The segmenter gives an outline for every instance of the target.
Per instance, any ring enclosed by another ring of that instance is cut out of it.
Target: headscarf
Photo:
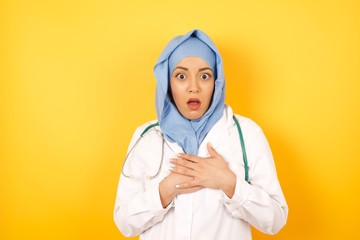
[[[199,57],[205,61],[210,67],[213,71],[213,73],[216,80],[216,56],[213,50],[207,45],[202,41],[195,37],[191,36],[187,39],[174,50],[169,57],[168,61],[169,65],[169,80],[175,67],[183,58],[190,56],[195,56]]]
[[[225,84],[222,60],[220,53],[210,38],[206,34],[199,30],[192,30],[186,34],[173,38],[167,45],[160,56],[154,68],[154,71],[157,82],[156,89],[156,109],[160,127],[165,137],[171,142],[177,142],[183,149],[185,153],[197,155],[199,146],[213,126],[223,116],[225,94],[224,90]],[[214,92],[210,106],[203,116],[195,120],[190,120],[182,116],[177,109],[169,94],[169,79],[176,64],[183,58],[188,56],[198,56],[208,63],[212,68],[215,78]],[[211,51],[205,49],[208,47]]]

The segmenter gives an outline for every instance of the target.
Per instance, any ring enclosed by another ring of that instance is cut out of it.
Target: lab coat
[[[284,226],[287,220],[288,208],[278,180],[272,154],[267,141],[260,127],[250,119],[237,115],[244,137],[249,167],[249,176],[250,184],[245,181],[245,175],[242,151],[237,128],[234,122],[232,108],[226,106],[222,117],[209,132],[199,148],[198,156],[203,157],[209,156],[206,145],[211,142],[216,151],[223,156],[229,167],[236,175],[236,182],[235,193],[231,199],[220,190],[205,188],[193,193],[177,195],[174,199],[166,208],[162,208],[159,192],[159,182],[169,174],[170,161],[177,153],[184,152],[178,144],[165,140],[163,160],[161,161],[163,139],[158,126],[148,132],[131,152],[124,167],[124,173],[132,177],[126,177],[121,173],[117,194],[114,213],[114,220],[123,235],[128,237],[140,235],[140,239],[147,240],[183,240],[187,239],[200,240],[222,239],[230,240],[234,239],[251,240],[250,224],[264,233],[275,234]],[[135,132],[129,147],[129,151],[145,128],[156,121],[152,121],[139,127]]]

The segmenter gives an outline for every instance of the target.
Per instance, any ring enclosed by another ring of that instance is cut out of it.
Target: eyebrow
[[[205,68],[201,68],[200,67],[199,72],[206,70],[211,70],[212,72],[212,69],[208,67],[203,67]],[[173,70],[177,69],[181,69],[187,71],[190,69],[180,66],[177,67]]]
[[[188,68],[183,67],[179,66],[177,67],[173,70],[178,69],[180,69],[188,71]]]
[[[207,70],[211,70],[212,72],[212,69],[208,67],[203,67],[205,68],[201,68],[200,67],[199,72],[202,71]]]

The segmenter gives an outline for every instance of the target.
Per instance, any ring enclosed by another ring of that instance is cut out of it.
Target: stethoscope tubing
[[[128,152],[124,160],[122,167],[122,174],[124,177],[131,178],[135,178],[134,176],[126,174],[124,170],[124,168],[129,156],[137,145],[146,135],[147,134],[153,130],[155,130],[162,139],[161,160],[159,166],[155,175],[151,176],[151,175],[145,177],[149,180],[156,178],[159,174],[161,172],[163,159],[164,157],[164,147],[165,143],[167,144],[170,149],[172,149],[171,148],[165,140],[163,133],[154,127],[159,126],[159,123],[153,123],[146,127],[142,133],[141,132],[140,136]],[[245,179],[250,185],[249,176],[249,168],[248,164],[246,151],[244,139],[240,125],[236,117],[234,116],[233,115],[233,119],[236,125],[238,132],[241,146],[243,155],[243,159],[245,175]]]

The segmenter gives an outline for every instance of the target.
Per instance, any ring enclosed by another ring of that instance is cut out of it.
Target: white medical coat
[[[184,150],[177,144],[167,141],[164,145],[164,157],[160,166],[163,139],[155,129],[160,130],[158,126],[146,133],[146,134],[130,154],[124,168],[125,175],[131,175],[130,179],[121,174],[117,193],[114,214],[115,222],[122,234],[129,237],[139,235],[142,240],[183,240],[187,239],[200,240],[230,240],[234,239],[251,240],[250,224],[264,233],[275,234],[284,226],[287,220],[288,208],[278,180],[272,154],[267,141],[260,127],[250,119],[237,115],[244,138],[249,168],[249,179],[251,184],[245,181],[245,175],[242,151],[238,132],[233,117],[232,108],[226,106],[222,117],[209,132],[199,148],[198,156],[203,157],[209,156],[206,145],[210,141],[216,151],[221,154],[231,169],[236,175],[236,182],[235,193],[231,199],[220,190],[205,188],[193,193],[177,195],[172,202],[164,209],[161,203],[159,192],[159,182],[169,174],[170,159]],[[152,121],[141,126],[136,130],[129,147],[129,151],[145,128],[156,121]],[[157,174],[159,168],[161,168],[159,174],[153,178],[148,178]]]

